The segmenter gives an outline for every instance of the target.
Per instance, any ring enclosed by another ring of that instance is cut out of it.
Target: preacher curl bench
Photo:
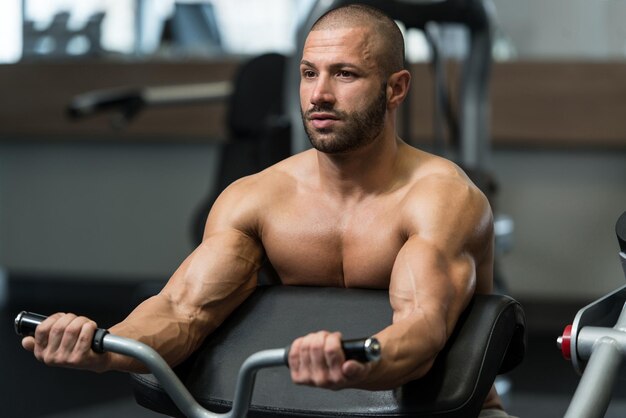
[[[259,372],[248,413],[250,417],[444,417],[472,418],[477,416],[497,374],[509,371],[522,361],[525,351],[525,320],[521,305],[509,297],[498,295],[476,295],[463,314],[445,348],[438,356],[430,372],[424,377],[394,390],[370,391],[351,389],[336,391],[293,385],[286,367],[266,369]],[[392,314],[387,291],[374,290],[280,286],[260,286],[204,343],[198,351],[176,369],[177,375],[200,405],[212,411],[225,412],[232,408],[237,370],[247,357],[260,350],[288,345],[296,338],[309,332],[324,329],[341,331],[345,338],[360,337],[373,334],[391,323]],[[132,375],[136,402],[150,409],[172,416],[184,416],[165,392],[153,375]]]

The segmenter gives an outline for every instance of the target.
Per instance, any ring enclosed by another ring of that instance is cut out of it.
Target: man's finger
[[[303,371],[306,370],[306,371],[310,370],[311,364],[311,351],[310,342],[307,337],[301,338],[300,345],[298,350],[300,359],[299,370]]]
[[[336,332],[328,335],[325,345],[325,356],[326,362],[328,369],[335,369],[339,368],[344,361],[344,357],[341,344],[341,333]]]
[[[289,350],[289,367],[292,373],[292,374],[297,373],[300,367],[301,368],[299,351],[301,343],[301,338],[297,338],[292,344]]]
[[[358,380],[366,374],[367,365],[354,360],[347,360],[342,366],[342,372],[344,376],[348,379],[353,381]]]
[[[73,314],[67,314],[62,316],[51,325],[48,335],[46,350],[49,352],[54,352],[58,350],[61,345],[62,341],[66,328],[77,316]],[[39,332],[39,325],[37,330]],[[42,323],[40,326],[44,324]]]
[[[97,328],[97,324],[93,321],[89,320],[85,318],[86,321],[82,324],[81,330],[74,348],[74,351],[83,353],[90,351],[93,341],[94,334]]]
[[[22,338],[22,347],[28,351],[33,352],[35,347],[35,341],[34,337],[30,336],[29,336]]]
[[[49,337],[49,333],[51,328],[58,319],[65,315],[64,313],[55,313],[47,318],[40,324],[36,327],[34,338],[36,348],[43,349],[47,348]]]
[[[59,350],[69,353],[77,350],[77,344],[79,343],[79,339],[83,331],[84,325],[88,323],[90,319],[81,316],[73,318],[65,328],[59,347]]]
[[[325,350],[326,348],[326,340],[329,333],[321,331],[311,335],[308,340],[310,349],[310,360],[311,358],[310,366],[312,367],[312,371],[323,372],[328,369]]]

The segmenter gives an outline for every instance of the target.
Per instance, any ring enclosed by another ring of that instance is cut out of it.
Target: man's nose
[[[335,100],[334,94],[332,90],[332,84],[328,77],[324,76],[320,76],[317,80],[311,94],[310,100],[311,104],[318,106],[324,104],[334,104]]]

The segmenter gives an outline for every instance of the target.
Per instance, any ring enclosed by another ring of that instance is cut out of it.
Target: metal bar
[[[626,303],[623,306],[614,328],[587,326],[582,327],[576,337],[576,357],[582,360],[589,359],[581,379],[564,418],[600,418],[604,416],[610,402],[613,387],[618,375],[626,346]]]
[[[239,371],[236,388],[233,400],[233,407],[229,415],[237,418],[246,416],[251,400],[256,373],[259,369],[269,367],[286,366],[285,353],[285,349],[273,349],[258,352],[252,355],[245,360]]]
[[[620,346],[626,348],[626,332],[617,329],[587,326],[582,328],[578,335],[577,350],[577,354],[581,360],[590,359],[597,347],[596,347],[603,338],[609,338]]]
[[[219,102],[228,98],[232,94],[233,88],[231,81],[221,81],[223,82],[202,83],[171,86],[155,87],[147,87],[142,90],[142,97],[146,105],[173,105],[203,103]]]
[[[490,163],[489,113],[488,92],[491,58],[491,34],[489,28],[470,28],[470,48],[464,64],[461,91],[461,102],[459,120],[460,161],[464,167],[481,170],[485,170]]]
[[[607,409],[611,398],[612,389],[618,374],[619,368],[622,358],[622,351],[618,343],[610,337],[603,337],[596,344],[587,366],[570,404],[564,418],[603,418]]]
[[[232,408],[229,412],[221,414],[212,412],[202,407],[193,397],[184,385],[165,361],[155,350],[143,343],[130,339],[108,334],[103,340],[104,350],[129,356],[134,358],[146,365],[159,382],[175,404],[186,417],[191,418],[244,418],[248,411],[252,396],[256,373],[259,369],[286,365],[286,349],[274,349],[261,351],[253,354],[245,360],[239,371]]]
[[[621,287],[580,309],[576,315],[572,324],[571,337],[571,358],[572,364],[576,372],[582,375],[587,357],[584,359],[579,357],[578,341],[580,332],[587,327],[602,327],[606,330],[610,330],[617,323],[623,305],[626,298],[626,285]]]
[[[158,380],[176,405],[188,418],[207,418],[230,417],[230,414],[221,414],[213,413],[205,409],[196,401],[173,371],[165,361],[154,349],[140,342],[133,340],[109,334],[103,340],[103,346],[104,350],[129,356],[135,358],[145,364]]]
[[[583,361],[590,358],[596,348],[596,346],[601,339],[607,337],[619,344],[620,347],[626,348],[626,334],[625,330],[626,326],[626,303],[622,303],[622,308],[613,328],[598,326],[586,326],[582,327],[575,338],[577,342],[576,347],[576,355]]]

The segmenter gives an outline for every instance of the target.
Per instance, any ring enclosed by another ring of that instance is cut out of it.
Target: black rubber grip
[[[36,327],[48,317],[41,315],[24,311],[22,311],[16,316],[14,325],[16,333],[21,336],[34,336]]]
[[[342,341],[342,347],[344,351],[344,354],[347,360],[352,359],[363,363],[373,361],[377,361],[380,357],[380,344],[377,339],[372,337],[363,339],[346,340]]]
[[[36,327],[48,317],[46,316],[25,311],[22,311],[16,316],[14,325],[16,333],[21,336],[34,336]],[[103,338],[109,333],[107,329],[98,328],[95,332],[91,347],[94,352],[99,353],[103,353]]]
[[[355,360],[364,363],[373,361],[377,361],[380,359],[381,351],[381,347],[379,341],[373,337],[364,338],[347,340],[342,340],[342,346],[346,360]],[[291,345],[288,345],[285,350],[285,364],[288,365],[288,358]]]

